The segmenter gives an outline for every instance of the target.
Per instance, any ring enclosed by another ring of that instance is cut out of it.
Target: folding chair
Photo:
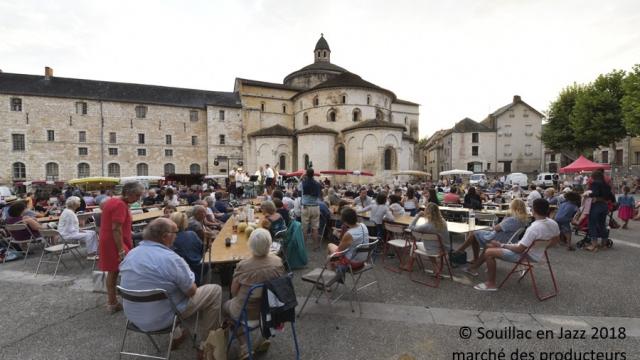
[[[94,230],[96,229],[96,225],[94,217],[93,218],[94,214],[91,212],[87,212],[89,213],[85,213],[77,214],[78,221],[81,226],[80,230]]]
[[[314,291],[318,290],[318,295],[316,298],[315,302],[318,303],[320,296],[324,294],[327,298],[329,304],[333,303],[330,292],[332,287],[339,280],[339,275],[334,271],[330,269],[332,263],[338,261],[349,249],[344,250],[328,255],[323,268],[315,268],[310,272],[302,276],[302,281],[307,282],[312,284],[311,288],[305,299],[304,303],[297,316],[300,317],[309,299],[312,295]]]
[[[56,265],[53,276],[55,279],[60,263],[66,268],[67,268],[66,264],[62,260],[62,256],[67,253],[72,254],[82,269],[81,255],[79,251],[80,244],[76,243],[68,243],[66,239],[56,230],[50,229],[45,229],[40,231],[41,235],[46,239],[50,239],[52,241],[47,241],[48,244],[53,244],[55,238],[59,238],[61,240],[54,245],[46,246],[43,250],[37,266],[34,277],[38,275],[39,269],[42,263],[55,263]],[[50,261],[44,260],[45,254],[57,255],[57,261]]]
[[[227,354],[234,339],[238,339],[237,329],[243,328],[243,333],[246,337],[247,341],[248,359],[253,360],[253,348],[251,340],[251,332],[260,328],[260,319],[253,320],[249,319],[247,308],[249,301],[252,297],[255,297],[254,292],[260,290],[262,291],[261,296],[267,296],[263,290],[265,289],[265,283],[255,284],[251,286],[244,301],[240,315],[237,319],[233,319],[234,323],[233,328],[230,332],[230,336],[227,345]],[[295,322],[291,320],[291,326],[296,352],[296,359],[300,359],[300,355],[295,328]],[[292,273],[284,276],[293,277]]]
[[[452,273],[451,266],[449,262],[446,249],[440,236],[434,233],[424,233],[413,231],[412,234],[415,241],[414,250],[411,257],[416,260],[420,269],[420,273],[424,273],[425,268],[421,258],[425,257],[430,258],[435,258],[438,263],[437,268],[433,269],[434,282],[431,282],[418,280],[412,271],[410,275],[410,279],[415,282],[431,287],[438,288],[442,277],[443,277],[442,273],[445,263],[451,279],[453,278]],[[427,241],[437,243],[438,251],[434,253],[427,252],[422,241]]]
[[[349,290],[351,295],[349,300],[352,312],[355,312],[353,305],[353,299],[357,302],[359,309],[360,315],[362,315],[362,311],[361,304],[358,297],[358,292],[374,284],[377,286],[379,295],[381,298],[381,291],[379,282],[374,270],[374,273],[375,280],[370,282],[365,285],[359,287],[360,280],[363,274],[374,269],[374,264],[372,258],[373,253],[378,244],[379,240],[378,240],[365,244],[360,244],[355,248],[355,255],[365,253],[367,257],[363,264],[360,268],[354,269],[350,262],[348,265],[348,269],[347,273],[351,275],[352,282],[352,286]],[[347,288],[345,281],[339,281],[336,290],[342,284]],[[344,294],[344,292],[333,301],[338,301]]]
[[[520,228],[515,232],[514,233],[507,242],[509,244],[513,244],[517,243],[520,239],[522,235],[525,231],[525,228],[523,227],[521,228]]]
[[[413,244],[409,236],[405,235],[405,226],[386,222],[384,222],[384,227],[386,231],[386,241],[384,245],[382,260],[383,266],[386,270],[398,273],[405,269],[403,266],[403,260],[410,252]],[[385,260],[389,249],[391,249],[399,261],[398,267],[385,265]]]
[[[509,273],[497,288],[502,287],[513,273],[520,271],[521,274],[518,280],[519,283],[528,273],[530,273],[534,292],[539,301],[543,301],[556,296],[559,292],[557,283],[551,265],[547,250],[553,244],[555,239],[545,240],[539,239],[534,241],[531,246],[524,251]],[[541,295],[538,289],[534,273],[534,269],[536,266],[546,264],[547,264],[552,282],[554,291],[546,295]],[[539,252],[543,252],[541,258],[537,261],[528,255],[531,252]]]
[[[25,264],[32,244],[41,244],[44,246],[46,246],[45,240],[41,237],[37,238],[35,236],[27,224],[23,223],[18,223],[16,224],[7,224],[5,227],[10,236],[8,240],[8,245],[7,249],[11,249],[11,244],[15,244],[22,246],[26,244],[28,249],[24,250],[23,248]],[[17,240],[14,234],[21,231],[26,231],[29,235],[29,239],[23,240]],[[6,256],[3,260],[3,264],[6,260]]]
[[[171,348],[173,341],[173,336],[177,323],[183,321],[174,303],[168,296],[166,290],[162,289],[136,290],[131,290],[118,286],[117,287],[118,292],[125,300],[138,303],[146,303],[158,301],[168,301],[174,312],[172,324],[166,328],[154,331],[145,331],[140,329],[133,323],[127,319],[125,329],[119,354],[119,360],[124,355],[156,359],[163,359],[170,360]],[[127,331],[131,331],[144,334],[147,336],[155,348],[157,354],[160,354],[160,349],[157,343],[151,335],[169,334],[169,343],[166,355],[165,357],[157,356],[146,354],[127,352],[123,351],[127,337]]]
[[[498,219],[496,215],[491,213],[486,213],[476,212],[475,215],[475,220],[477,224],[478,224],[486,225],[494,227]]]

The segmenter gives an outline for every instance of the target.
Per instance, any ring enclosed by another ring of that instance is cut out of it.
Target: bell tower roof
[[[328,43],[323,36],[323,33],[321,33],[321,36],[319,40],[317,42],[314,51],[319,50],[326,50],[330,51],[330,49]]]
[[[330,63],[330,55],[331,51],[327,42],[324,38],[321,32],[321,37],[317,42],[314,51],[314,63],[323,62]]]

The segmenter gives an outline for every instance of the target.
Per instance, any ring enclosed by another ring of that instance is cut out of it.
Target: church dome
[[[283,83],[287,86],[304,89],[308,89],[313,87],[334,77],[343,73],[348,72],[347,70],[330,62],[330,57],[331,51],[328,43],[322,34],[317,42],[314,51],[314,61],[313,63],[291,73],[285,77]]]

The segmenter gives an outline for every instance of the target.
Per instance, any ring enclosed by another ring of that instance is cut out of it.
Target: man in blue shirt
[[[120,265],[121,283],[122,287],[131,290],[143,290],[160,288],[166,290],[171,301],[177,308],[188,327],[192,327],[199,311],[200,317],[198,322],[197,335],[201,341],[200,351],[210,330],[219,328],[220,322],[221,300],[221,286],[211,284],[197,287],[194,281],[194,275],[185,261],[171,249],[178,230],[176,224],[167,218],[158,218],[150,223],[144,230],[143,235],[144,240],[137,247],[130,251]],[[167,300],[147,303],[136,303],[125,300],[123,304],[125,314],[129,320],[141,329],[147,331],[160,330],[171,325],[174,313],[170,304]],[[178,343],[186,338],[186,331],[176,331]]]
[[[320,183],[314,180],[314,170],[310,168],[306,170],[306,174],[298,189],[302,194],[301,202],[302,210],[301,216],[303,233],[307,235],[309,226],[311,227],[312,241],[315,248],[319,248],[321,246],[318,242],[318,233],[320,218],[320,211],[318,202],[322,199]]]

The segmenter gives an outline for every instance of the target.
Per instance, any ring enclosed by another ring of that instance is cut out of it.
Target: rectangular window
[[[479,141],[479,133],[472,133],[472,143],[478,143]]]
[[[173,155],[173,150],[171,149],[165,149],[165,157],[172,157]]]
[[[487,171],[490,171],[491,169],[491,163],[489,163],[491,162],[487,163]]]
[[[526,156],[530,156],[533,155],[532,145],[528,144],[525,144],[525,154]]]
[[[478,148],[480,147],[476,146],[472,146],[472,156],[478,156]]]
[[[515,117],[515,114],[513,110],[509,110],[509,117],[511,118]]]
[[[25,135],[23,134],[12,134],[12,147],[13,151],[25,151]]]
[[[118,154],[118,148],[108,148],[108,152],[110,156],[117,156]]]
[[[139,118],[146,118],[147,111],[147,107],[145,106],[137,106],[135,107],[136,117]]]
[[[78,136],[79,134],[79,138],[78,138],[80,143],[85,143],[86,141],[86,131],[79,131]]]
[[[608,163],[609,161],[608,151],[604,150],[606,151],[602,151],[602,163]]]
[[[263,111],[264,112],[266,108],[265,105],[265,103],[261,103],[261,111]]]
[[[512,155],[511,150],[511,145],[509,144],[505,144],[504,147],[504,156],[510,156]]]
[[[225,121],[225,111],[223,110],[219,110],[219,121]],[[262,110],[264,111],[264,107]]]
[[[287,111],[286,105],[283,105],[282,108],[282,112],[286,114],[286,109]]]
[[[80,156],[84,156],[88,155],[88,148],[86,147],[79,147],[78,150],[78,155]]]
[[[10,103],[10,110],[13,111],[21,112],[22,110],[22,99],[20,98],[11,98]]]
[[[555,162],[556,160],[556,155],[557,154],[554,153],[550,154],[550,160],[551,162]]]
[[[635,155],[634,158],[634,165],[640,165],[640,152],[635,152],[634,155]]]
[[[623,150],[621,149],[617,149],[615,152],[615,156],[614,163],[617,165],[622,165],[623,159]]]
[[[191,142],[193,146],[199,145],[198,144],[198,137],[196,136],[192,136],[191,138]]]
[[[85,102],[76,102],[76,114],[82,115],[86,115],[87,113],[87,103]]]
[[[198,111],[195,110],[191,110],[189,113],[190,117],[190,121],[195,122],[199,121],[198,120]]]
[[[527,110],[525,109],[523,113],[523,117],[527,118],[528,116],[529,118],[529,114]]]
[[[224,145],[225,143],[225,135],[219,135],[219,143],[220,145]]]
[[[115,144],[117,141],[117,136],[115,132],[110,132],[109,135],[109,143],[111,144]]]
[[[48,142],[52,142],[55,141],[55,134],[54,130],[47,130],[47,140]]]
[[[138,144],[145,144],[145,134],[143,133],[139,133],[138,136]]]
[[[525,135],[528,136],[533,136],[532,124],[526,124],[525,127]]]
[[[140,149],[137,149],[137,152],[138,156],[146,156],[146,149],[142,148],[138,148]]]
[[[511,126],[510,124],[506,124],[505,126],[505,130],[504,135],[506,137],[510,137],[512,135],[511,132]]]
[[[167,145],[172,145],[172,135],[167,134],[165,137],[166,146]]]

